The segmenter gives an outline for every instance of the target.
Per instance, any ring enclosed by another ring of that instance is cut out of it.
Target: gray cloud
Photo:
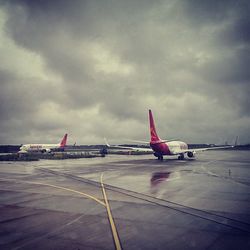
[[[73,143],[76,139],[80,143],[102,143],[103,136],[118,140],[119,138],[148,139],[147,110],[151,107],[155,112],[159,134],[167,138],[179,137],[191,142],[218,142],[219,138],[230,140],[238,134],[244,143],[249,142],[250,138],[248,130],[250,124],[249,109],[249,19],[249,5],[248,1],[114,1],[15,1],[2,1],[0,16],[2,20],[1,35],[3,39],[1,50],[5,53],[0,66],[1,102],[1,128],[0,139],[1,143],[18,143],[38,141],[46,138],[46,142],[57,140],[66,131],[71,134]]]

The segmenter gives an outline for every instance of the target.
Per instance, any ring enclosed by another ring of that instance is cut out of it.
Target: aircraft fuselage
[[[150,145],[154,152],[157,152],[157,154],[162,155],[177,155],[181,152],[180,151],[186,150],[188,149],[188,145],[184,142],[180,141],[178,141],[162,142],[162,144],[159,140],[159,142],[150,142]]]
[[[48,150],[46,151],[53,149],[60,148],[60,145],[58,144],[25,144],[21,146],[20,151],[35,152],[45,151]]]

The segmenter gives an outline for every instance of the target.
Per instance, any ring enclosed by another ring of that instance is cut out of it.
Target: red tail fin
[[[149,110],[149,118],[150,128],[151,142],[157,141],[161,140],[160,139],[157,134],[155,127],[153,116],[151,110]]]
[[[60,144],[60,147],[65,147],[65,146],[67,142],[67,134],[65,134]]]

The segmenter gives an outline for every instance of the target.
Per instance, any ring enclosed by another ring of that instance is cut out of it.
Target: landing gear
[[[163,161],[163,155],[156,153],[154,153],[154,156],[158,158],[159,161]]]
[[[184,154],[181,154],[178,156],[178,160],[184,160]]]
[[[158,155],[158,160],[161,161],[163,161],[163,156],[161,154],[159,157]]]

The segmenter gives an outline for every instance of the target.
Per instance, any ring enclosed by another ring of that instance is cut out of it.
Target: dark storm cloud
[[[246,5],[248,5],[247,1],[223,0],[215,1],[217,0],[208,1],[190,0],[186,0],[184,6],[185,11],[187,11],[187,15],[186,16],[188,20],[193,20],[192,24],[201,25],[211,23],[218,23],[223,21],[231,17],[229,16],[233,10],[234,13],[234,11],[238,12],[244,10]]]
[[[1,86],[1,102],[7,104],[1,108],[2,117],[6,118],[5,125],[11,122],[13,129],[9,130],[5,126],[5,140],[13,137],[14,123],[12,118],[16,117],[17,122],[25,125],[29,130],[30,138],[38,138],[37,134],[49,133],[53,139],[67,129],[80,138],[82,143],[100,140],[103,136],[112,137],[131,137],[135,139],[147,137],[147,109],[152,108],[156,113],[159,123],[159,130],[168,137],[183,137],[190,141],[212,141],[221,136],[231,136],[240,132],[240,136],[250,139],[248,134],[249,116],[249,34],[249,1],[111,1],[23,1],[3,1],[2,9],[6,16],[4,27],[5,36],[15,42],[16,49],[13,44],[7,57],[14,51],[22,49],[22,54],[31,53],[31,57],[39,56],[39,67],[34,71],[33,64],[29,63],[33,76],[17,73],[17,66],[6,71],[7,59],[3,60],[0,76]],[[227,135],[225,127],[232,132]],[[8,106],[13,108],[7,112]],[[205,131],[211,131],[210,136]]]
[[[204,70],[204,74],[211,78],[216,82],[237,84],[242,83],[249,82],[250,76],[248,68],[250,58],[249,55],[250,21],[250,5],[249,1],[237,1],[233,0],[229,1],[228,0],[220,1],[203,1],[190,0],[184,9],[188,12],[187,20],[191,20],[192,24],[202,29],[211,25],[216,26],[221,26],[219,30],[214,30],[213,38],[217,44],[215,44],[216,51],[218,54],[217,59],[211,61]]]
[[[15,140],[16,137],[25,136],[34,130],[43,131],[58,129],[62,128],[65,124],[60,124],[60,121],[49,119],[48,121],[44,115],[43,119],[45,120],[37,122],[37,114],[42,105],[49,113],[50,106],[45,102],[50,102],[51,99],[55,101],[63,101],[60,100],[64,93],[57,93],[60,91],[54,89],[52,85],[49,89],[42,81],[40,87],[38,79],[23,79],[12,74],[0,71],[0,80],[1,84],[0,101],[1,133],[1,140],[8,142],[4,137],[8,139],[8,133],[12,134],[13,138],[9,138],[9,143],[13,142],[18,143],[20,142]],[[59,94],[58,98],[55,93]]]
[[[225,84],[233,84],[242,85],[249,84],[250,75],[249,66],[250,60],[249,53],[250,55],[250,50],[249,48],[245,48],[243,49],[239,49],[235,51],[230,55],[226,55],[222,58],[218,58],[211,63],[207,65],[203,72],[202,70],[204,77],[205,75],[208,79],[212,79],[215,82],[217,82]]]
[[[13,117],[18,118],[25,116],[31,112],[34,112],[36,104],[38,103],[34,102],[35,98],[33,99],[34,96],[31,95],[26,98],[22,97],[27,93],[31,91],[25,82],[21,80],[16,78],[12,75],[11,75],[6,72],[4,72],[0,71],[1,91],[0,95],[1,99],[1,106],[0,110],[1,114],[1,119],[6,120],[4,119],[9,119]],[[30,105],[31,102],[34,105]]]

